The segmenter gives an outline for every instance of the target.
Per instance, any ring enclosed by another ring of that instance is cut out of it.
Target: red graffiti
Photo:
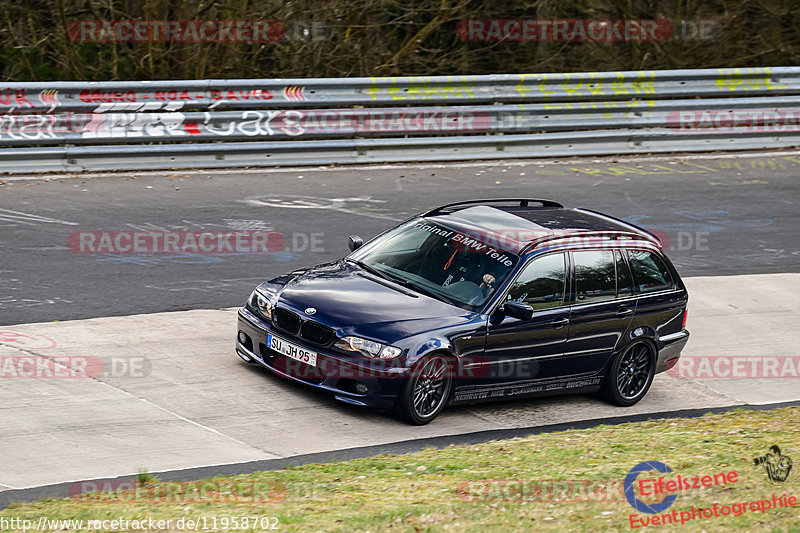
[[[217,89],[213,89],[210,91],[212,99],[217,100],[269,100],[273,98],[272,94],[267,89],[254,89],[247,91],[235,91],[231,90],[225,91]]]
[[[82,90],[79,97],[82,102],[89,103],[100,103],[123,102],[137,102],[137,96],[134,91],[122,92],[105,92],[97,90]]]
[[[0,105],[7,106],[15,105],[21,107],[25,104],[29,107],[35,107],[27,100],[26,89],[18,89],[6,88],[4,89],[0,89]],[[14,105],[11,101],[15,102]]]
[[[196,97],[191,96],[187,90],[179,91],[173,90],[171,91],[156,91],[154,97],[157,100],[166,101],[189,100],[194,100]],[[201,94],[198,98],[204,98]]]
[[[287,86],[284,90],[284,95],[287,100],[292,101],[303,101],[307,99],[303,93],[305,87],[299,86]]]
[[[199,128],[198,123],[194,122],[189,122],[184,124],[184,128],[186,132],[187,132],[191,135],[197,135],[201,134],[201,132]]]

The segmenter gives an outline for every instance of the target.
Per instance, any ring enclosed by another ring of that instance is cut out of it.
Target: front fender
[[[406,358],[406,367],[411,368],[421,359],[427,355],[436,352],[440,353],[444,352],[459,360],[466,358],[482,357],[485,347],[488,317],[484,315],[476,315],[472,320],[461,324],[428,331],[408,338],[404,343],[407,347]]]

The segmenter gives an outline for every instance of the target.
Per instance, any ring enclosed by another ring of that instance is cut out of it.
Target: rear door
[[[574,251],[570,253],[573,266],[573,292],[575,299],[570,309],[570,324],[560,371],[565,375],[596,373],[603,368],[630,327],[636,307],[636,301],[633,291],[633,283],[628,265],[621,253],[615,249]]]

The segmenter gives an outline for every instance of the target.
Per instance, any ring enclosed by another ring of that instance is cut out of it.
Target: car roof
[[[547,243],[552,245],[569,237],[578,237],[603,241],[608,244],[609,239],[622,239],[647,242],[660,248],[662,244],[657,237],[643,228],[603,213],[581,208],[568,208],[549,200],[515,199],[492,199],[463,202],[442,206],[429,211],[423,216],[462,232],[489,237],[502,235],[504,249],[518,253],[532,250]]]

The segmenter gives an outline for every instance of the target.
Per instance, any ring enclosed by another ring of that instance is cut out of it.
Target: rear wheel
[[[655,358],[654,349],[647,342],[639,342],[630,346],[618,355],[615,359],[608,374],[605,378],[601,391],[606,400],[621,406],[629,406],[633,405],[642,399],[650,388],[655,372]]]
[[[423,425],[429,423],[442,411],[448,400],[452,386],[452,375],[448,359],[441,355],[431,355],[423,358],[414,367],[410,376],[403,385],[395,404],[395,411],[398,416],[415,425]]]

